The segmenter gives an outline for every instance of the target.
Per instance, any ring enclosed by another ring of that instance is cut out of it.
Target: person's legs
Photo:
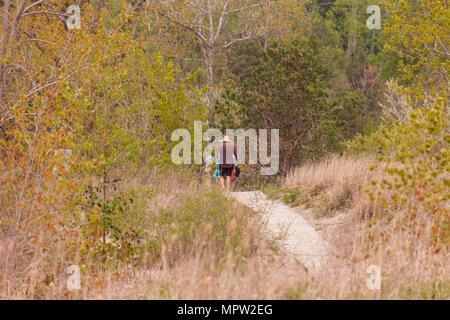
[[[219,177],[220,185],[221,183],[222,188],[227,190],[227,192],[230,192],[231,190],[231,178],[232,168],[221,168],[221,173]]]
[[[230,192],[231,188],[231,176],[226,176],[226,182],[227,188],[227,192]]]
[[[222,175],[219,177],[219,181],[220,183],[222,188],[225,189],[225,181],[223,176]]]

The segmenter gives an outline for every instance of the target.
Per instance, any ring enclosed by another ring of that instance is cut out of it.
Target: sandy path
[[[269,231],[276,237],[281,235],[280,244],[305,266],[308,271],[317,272],[324,263],[329,251],[329,245],[303,217],[287,206],[278,202],[270,200],[260,191],[252,191],[248,192],[234,192],[230,194],[242,203],[251,208],[262,213],[265,220],[266,220]]]

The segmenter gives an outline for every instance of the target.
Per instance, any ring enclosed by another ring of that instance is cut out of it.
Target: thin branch
[[[256,4],[248,6],[235,9],[228,12],[228,14],[234,13],[246,10],[252,8],[256,7],[260,7],[264,5],[262,4]]]
[[[256,35],[251,35],[249,36],[248,36],[241,38],[233,40],[227,43],[224,47],[225,48],[229,47],[230,46],[235,43],[242,41],[253,39],[255,39],[259,37]]]
[[[24,13],[25,12],[37,5],[45,1],[48,1],[46,0],[40,0],[30,5],[26,8],[24,9]]]
[[[226,1],[222,10],[222,12],[219,21],[216,34],[215,35],[213,41],[215,42],[217,39],[222,29],[223,23],[224,22],[226,18],[225,18],[228,14],[226,11],[228,5],[228,1]]]
[[[24,96],[27,97],[28,97],[35,93],[36,93],[46,88],[59,83],[61,81],[59,80],[52,82],[48,84],[37,88],[33,88],[29,93]],[[73,73],[64,78],[64,80],[73,75]]]
[[[33,12],[28,12],[23,14],[22,17],[29,15],[36,14],[50,14],[58,16],[63,15],[61,16],[65,16],[65,14],[60,14],[55,12],[47,11],[31,11]]]

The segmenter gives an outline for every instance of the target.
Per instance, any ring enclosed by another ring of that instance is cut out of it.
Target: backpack
[[[237,165],[237,161],[234,155],[233,156],[233,161],[234,165],[233,170],[231,176],[231,178],[232,182],[235,178],[239,177],[240,173],[240,169]]]

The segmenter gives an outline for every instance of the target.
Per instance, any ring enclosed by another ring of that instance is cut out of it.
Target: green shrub
[[[377,191],[373,190],[368,192],[372,199],[379,195],[386,212],[396,212],[397,220],[410,234],[412,243],[430,233],[431,239],[437,250],[442,246],[448,246],[450,238],[450,216],[448,204],[450,197],[448,192],[450,183],[448,176],[450,171],[449,158],[449,152],[450,134],[448,128],[448,112],[445,99],[441,96],[431,105],[418,108],[411,112],[408,122],[398,122],[390,129],[383,129],[384,140],[388,148],[395,146],[394,150],[382,159],[392,164],[386,168],[390,178],[379,181]]]
[[[291,205],[292,206],[297,206],[300,204],[298,198],[300,194],[299,188],[298,187],[294,189],[288,189],[286,193],[283,195],[283,201],[287,204]]]
[[[249,254],[251,249],[248,245],[248,241],[244,241],[245,237],[251,242],[252,235],[244,231],[249,220],[253,214],[250,209],[236,206],[218,189],[209,190],[204,189],[199,191],[197,196],[181,196],[179,206],[169,210],[162,210],[152,218],[153,234],[149,242],[148,250],[152,251],[154,256],[159,256],[163,245],[167,247],[170,260],[174,261],[184,255],[191,255],[200,254],[202,249],[209,248],[214,250],[216,258],[220,259],[226,256],[229,251],[242,256]]]
[[[344,155],[349,155],[353,156],[357,155],[366,154],[370,155],[373,154],[383,154],[382,144],[380,142],[381,132],[377,130],[366,134],[357,134],[350,140],[345,141],[342,143],[344,151]]]

